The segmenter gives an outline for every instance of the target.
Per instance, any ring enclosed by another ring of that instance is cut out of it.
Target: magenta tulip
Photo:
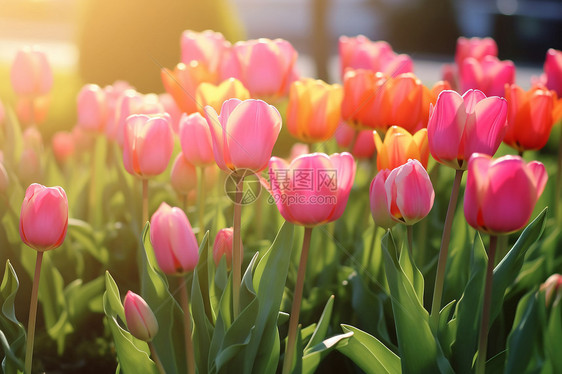
[[[35,97],[42,96],[48,94],[51,89],[53,82],[53,74],[45,53],[34,47],[26,46],[18,51],[12,65],[10,75],[12,85],[15,92],[18,96]]]
[[[504,61],[500,61],[496,56],[486,56],[480,61],[471,57],[465,59],[459,67],[460,74],[459,76],[461,92],[471,89],[477,89],[482,91],[488,96],[503,96],[504,92],[504,85],[515,83],[515,66],[513,62],[508,60]]]
[[[153,312],[144,299],[131,291],[128,291],[125,297],[123,305],[126,323],[130,333],[135,337],[146,342],[150,342],[158,332],[159,326],[156,318]]]
[[[146,178],[160,174],[166,170],[172,154],[173,148],[173,136],[169,121],[169,115],[150,116],[146,115],[133,115],[128,117],[125,129],[125,140],[123,148],[123,160],[125,168],[130,174],[143,178]]]
[[[168,206],[164,201],[152,216],[150,224],[150,240],[152,244],[158,265],[163,272],[169,275],[180,274],[194,270],[199,258],[197,241],[192,229],[191,225],[185,213],[180,208]]]
[[[547,52],[545,61],[544,66],[544,70],[545,84],[549,90],[553,90],[557,93],[558,97],[562,97],[562,51],[557,50],[553,49],[549,49]]]
[[[213,142],[210,129],[205,118],[198,112],[188,115],[184,113],[180,119],[179,130],[179,137],[183,155],[190,163],[196,166],[207,166],[214,163],[215,160],[213,152]]]
[[[507,103],[505,99],[498,97],[487,97],[479,90],[469,90],[462,96],[455,91],[445,90],[440,93],[435,106],[432,111],[427,127],[429,147],[432,156],[439,162],[460,170],[466,170],[468,160],[471,154],[476,152],[491,155],[495,153],[501,143],[507,129]]]
[[[410,159],[407,163],[400,166],[392,170],[385,181],[385,187],[388,210],[395,221],[403,223],[407,225],[412,225],[424,218],[430,211],[433,205],[435,195],[433,187],[427,172],[421,163],[417,160]]]
[[[47,251],[59,247],[63,242],[66,235],[68,223],[68,203],[65,191],[60,187],[46,187],[42,185],[33,183],[27,188],[20,215],[20,235],[23,242],[32,248],[40,252]]]
[[[336,220],[343,214],[354,181],[356,166],[352,155],[345,152],[340,154],[336,153],[330,156],[322,153],[315,153],[298,157],[289,164],[281,158],[272,157],[269,164],[269,172],[271,183],[272,196],[281,214],[287,221],[301,225],[311,227]]]
[[[376,225],[388,229],[394,226],[397,222],[393,219],[388,207],[388,203],[385,186],[385,183],[391,171],[387,169],[380,170],[370,184],[370,204],[372,216]]]
[[[505,156],[494,160],[490,156],[482,154],[474,154],[470,159],[468,165],[468,174],[464,202],[464,208],[465,218],[471,226],[480,231],[493,235],[508,233],[516,231],[526,225],[532,213],[536,203],[543,191],[548,177],[543,164],[535,161],[527,163],[519,156]]]
[[[248,169],[254,172],[259,172],[266,168],[282,125],[282,119],[277,109],[263,101],[251,99],[243,101],[236,99],[229,99],[223,103],[220,115],[210,106],[205,107],[205,111],[213,142],[213,149],[215,161],[220,168],[228,172],[243,169]]]
[[[455,61],[457,66],[461,66],[464,61],[469,57],[481,61],[487,56],[493,56],[497,57],[498,53],[497,43],[491,37],[481,38],[475,37],[471,38],[459,37],[456,44]]]

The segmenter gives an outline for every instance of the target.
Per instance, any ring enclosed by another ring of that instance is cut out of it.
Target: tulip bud
[[[215,238],[213,249],[213,258],[216,266],[218,266],[223,255],[226,256],[227,267],[230,268],[231,264],[232,257],[233,239],[233,227],[220,229]]]
[[[63,242],[66,235],[68,223],[68,203],[65,191],[60,187],[46,187],[42,185],[33,183],[27,188],[20,215],[20,235],[23,242],[34,249],[41,252],[50,250],[59,247]]]
[[[398,126],[392,126],[385,134],[383,143],[377,131],[373,132],[375,145],[377,150],[377,170],[389,169],[391,170],[406,163],[410,159],[416,159],[421,162],[422,166],[426,169],[429,156],[429,152],[427,134],[427,129],[421,129],[412,135],[406,130]]]
[[[547,52],[545,61],[544,66],[544,74],[547,88],[556,92],[559,97],[562,97],[562,51],[557,50],[553,49],[549,49]]]
[[[103,132],[106,125],[108,112],[105,91],[101,89],[98,85],[92,84],[86,84],[81,90],[78,95],[77,101],[78,115],[78,125],[82,127],[86,130],[97,132]]]
[[[65,163],[68,159],[74,155],[75,149],[75,143],[74,137],[72,133],[63,131],[58,131],[60,132],[55,133],[52,139],[52,146],[53,152],[57,162],[61,163]]]
[[[388,208],[388,202],[385,187],[385,183],[391,171],[385,168],[384,170],[379,171],[371,183],[370,188],[370,204],[372,216],[376,225],[388,229],[394,226],[396,222],[392,217]]]
[[[540,287],[541,291],[545,292],[545,302],[547,307],[559,303],[562,298],[562,274],[552,274]]]
[[[167,204],[163,202],[158,209],[153,215],[150,224],[150,239],[153,246],[156,259],[161,270],[168,275],[180,274],[194,270],[199,258],[197,241],[194,234],[188,219],[183,210],[176,207],[171,207]]]
[[[17,95],[28,97],[36,97],[46,95],[51,89],[53,82],[53,74],[45,53],[34,47],[26,46],[18,51],[12,65],[10,76],[13,88]]]
[[[290,162],[300,156],[306,154],[310,153],[309,145],[304,143],[295,143],[291,148],[290,153],[288,158],[289,162]]]
[[[126,322],[129,332],[136,338],[148,342],[152,341],[152,340],[158,332],[158,328],[159,328],[157,320],[151,309],[142,297],[128,290],[123,304]]]
[[[527,163],[519,156],[506,156],[493,160],[489,155],[475,154],[469,159],[467,181],[464,198],[464,211],[467,222],[477,230],[493,235],[515,232],[525,226],[531,216],[536,203],[543,191],[548,177],[543,164],[535,161]]]
[[[171,172],[171,184],[175,191],[180,195],[187,195],[191,191],[196,189],[197,183],[197,177],[196,168],[190,162],[186,160],[182,153],[179,153],[176,158],[173,164]]]
[[[385,181],[385,187],[388,210],[395,221],[403,223],[407,225],[412,225],[424,218],[430,211],[433,205],[435,195],[433,187],[427,172],[418,160],[410,160],[405,164],[400,166],[392,170]]]
[[[213,143],[210,130],[206,120],[199,112],[188,115],[184,113],[180,119],[179,130],[179,137],[183,155],[190,163],[196,166],[205,166],[213,164],[215,160],[213,152]]]
[[[221,108],[223,102],[229,99],[234,98],[242,100],[250,99],[250,95],[249,92],[239,80],[234,78],[229,78],[216,85],[208,82],[204,82],[198,85],[196,89],[195,97],[198,107],[199,112],[204,113],[204,107],[209,105],[218,112]]]

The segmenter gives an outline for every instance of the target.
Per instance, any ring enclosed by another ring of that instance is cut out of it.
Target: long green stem
[[[375,224],[373,228],[373,232],[370,243],[369,247],[364,249],[367,251],[366,255],[366,259],[364,262],[364,267],[365,271],[369,271],[370,269],[375,245],[378,231],[378,226]],[[365,259],[365,253],[364,255],[363,259],[364,257]]]
[[[445,221],[438,261],[437,271],[436,275],[430,319],[430,325],[434,333],[437,333],[439,322],[439,314],[441,305],[448,252],[452,225],[457,203],[462,177],[464,170],[456,170],[456,171]]]
[[[94,214],[96,208],[95,203],[96,205],[96,188],[95,190],[96,184],[96,169],[97,167],[96,162],[97,136],[93,136],[93,141],[92,148],[90,156],[91,156],[90,163],[90,179],[88,195],[88,215],[90,218],[90,222],[93,222]]]
[[[407,234],[408,249],[410,257],[412,260],[413,262],[413,225],[408,225],[406,226]]]
[[[562,199],[562,121],[559,121],[560,131],[561,129],[560,135],[558,151],[557,170],[556,183],[556,187],[554,204],[555,214],[559,226],[562,225],[562,208],[560,202]]]
[[[239,307],[240,288],[241,280],[242,255],[241,230],[241,214],[243,191],[243,175],[236,185],[236,189],[234,209],[233,228],[233,246],[232,263],[233,295],[233,313],[235,320],[240,312]]]
[[[150,342],[148,343],[151,354],[153,361],[154,361],[159,373],[161,374],[165,374],[165,370],[162,364],[156,351],[152,342]]]
[[[303,290],[308,255],[309,251],[312,229],[312,227],[306,227],[305,229],[302,250],[298,270],[290,318],[287,344],[285,352],[283,367],[283,374],[287,374],[290,373],[292,364],[294,359],[294,348],[296,341],[296,336]]]
[[[37,251],[37,255],[31,295],[29,314],[27,337],[27,341],[25,359],[25,374],[31,374],[32,366],[32,361],[34,342],[35,329],[37,309],[39,284],[42,261],[44,252]]]
[[[144,178],[143,180],[142,178],[142,226],[143,228],[149,218],[148,209],[148,179]]]
[[[497,236],[491,234],[490,239],[488,255],[488,261],[486,273],[484,296],[481,324],[480,328],[478,350],[477,360],[475,369],[476,374],[481,374],[485,373],[486,354],[487,348],[488,332],[490,315],[491,297],[492,292],[493,272],[495,260],[495,256],[497,241]]]
[[[188,291],[186,285],[186,281],[184,277],[179,277],[180,296],[180,300],[181,304],[184,314],[184,334],[186,354],[187,370],[187,374],[196,374],[195,368],[194,351],[192,337],[191,321],[191,317],[189,305],[189,298]]]
[[[199,232],[198,236],[199,242],[201,242],[205,233],[205,224],[204,219],[205,215],[206,197],[205,174],[205,167],[199,167],[199,172],[200,170],[198,181],[198,214],[199,214],[198,218]]]

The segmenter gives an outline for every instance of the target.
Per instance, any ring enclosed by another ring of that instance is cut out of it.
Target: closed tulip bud
[[[332,137],[340,123],[341,104],[343,96],[343,91],[341,86],[337,84],[330,85],[320,80],[304,79],[292,83],[290,87],[289,102],[287,110],[287,124],[289,132],[295,137],[306,142],[317,142],[324,141]]]
[[[53,74],[49,63],[45,53],[34,47],[26,46],[18,51],[12,65],[10,75],[12,86],[15,92],[19,96],[24,96],[30,98],[47,95],[50,91],[53,83]]]
[[[454,91],[447,90],[440,93],[427,125],[429,149],[433,157],[439,162],[459,170],[466,170],[469,157],[474,153],[494,154],[500,145],[506,131],[507,103],[505,99],[498,97],[487,97],[479,90],[469,90],[462,96]]]
[[[222,59],[230,47],[230,44],[221,33],[209,30],[198,32],[190,30],[185,30],[181,36],[181,61],[187,65],[192,61],[197,61],[207,68],[214,76],[218,74]]]
[[[370,205],[372,216],[376,225],[388,229],[392,228],[397,223],[393,218],[389,210],[385,186],[385,182],[390,174],[390,170],[386,169],[379,171],[371,183],[370,188]]]
[[[329,156],[322,153],[315,153],[298,157],[289,164],[280,158],[272,157],[269,164],[269,174],[271,182],[271,190],[272,196],[281,214],[287,221],[304,226],[311,227],[337,220],[344,212],[357,169],[352,155],[345,152],[340,154],[336,153]]]
[[[216,77],[201,63],[194,60],[187,63],[180,63],[175,67],[173,71],[165,68],[161,69],[161,77],[165,90],[171,95],[182,112],[190,114],[198,111],[198,107],[197,103],[194,99],[197,86],[204,82],[216,82]]]
[[[78,95],[77,101],[78,113],[78,125],[89,131],[98,132],[103,132],[106,126],[108,113],[105,91],[101,89],[98,85],[92,84],[86,84],[81,90]]]
[[[503,141],[510,146],[521,152],[528,150],[537,150],[544,147],[549,138],[552,127],[554,123],[553,118],[553,112],[555,96],[553,92],[540,87],[535,87],[528,91],[524,91],[521,87],[515,85],[506,86],[506,92],[505,96],[508,105],[507,110],[507,131]]]
[[[72,133],[64,131],[60,131],[55,133],[52,139],[52,147],[55,158],[59,163],[64,163],[75,154],[75,147],[74,138]]]
[[[146,115],[133,115],[127,118],[125,130],[125,140],[123,148],[123,160],[125,168],[130,174],[143,178],[146,178],[158,175],[165,171],[169,163],[172,153],[174,147],[172,130],[169,124],[169,115],[163,115],[150,117]]]
[[[197,185],[197,175],[195,166],[190,163],[183,155],[182,153],[179,153],[176,158],[173,164],[171,172],[171,184],[175,191],[180,195],[187,195],[191,191],[195,189]]]
[[[157,333],[159,328],[157,320],[153,312],[144,299],[131,291],[128,291],[125,297],[123,305],[126,323],[130,333],[136,338],[143,341],[148,342],[152,341]]]
[[[8,174],[3,164],[3,162],[0,162],[0,194],[6,194],[9,186],[9,179]]]
[[[181,274],[194,270],[198,262],[199,257],[197,241],[189,221],[183,210],[176,207],[170,207],[167,203],[162,203],[158,209],[152,216],[150,223],[150,238],[158,265],[163,272],[168,275]]]
[[[481,38],[475,37],[471,38],[459,37],[457,40],[455,57],[455,61],[458,66],[462,65],[463,61],[470,57],[475,59],[478,61],[482,61],[487,56],[498,56],[498,50],[496,42],[491,37]]]
[[[473,154],[468,165],[468,173],[464,201],[464,211],[467,222],[477,230],[493,235],[515,232],[525,226],[529,219],[537,201],[544,189],[548,177],[543,164],[535,161],[527,163],[519,156],[505,156],[494,160],[490,156],[482,154]]]
[[[545,293],[545,303],[547,307],[557,305],[562,299],[562,274],[553,274],[540,286],[540,290]]]
[[[355,128],[362,129],[368,128],[373,129],[378,128],[382,129],[378,108],[375,104],[376,97],[380,94],[381,88],[387,80],[383,74],[361,69],[356,70],[352,69],[348,69],[344,75],[343,81],[344,93],[342,101],[341,115],[343,120],[351,126]]]
[[[547,52],[545,61],[544,66],[544,71],[545,81],[546,86],[549,90],[553,90],[557,93],[558,97],[562,97],[562,51],[557,50],[553,49],[549,49]]]
[[[373,132],[375,145],[377,150],[377,170],[389,169],[391,170],[406,163],[410,159],[415,159],[421,162],[423,167],[427,168],[429,153],[427,134],[427,129],[421,129],[412,135],[406,130],[398,126],[392,126],[386,133],[384,137],[384,143],[376,130]]]
[[[372,41],[363,35],[359,35],[355,37],[340,36],[339,41],[339,54],[341,65],[341,71],[342,77],[348,68],[357,69],[364,69],[376,72],[381,72],[389,76],[395,76],[404,73],[413,71],[413,63],[411,59],[408,55],[397,55],[386,41]]]
[[[433,205],[435,195],[433,187],[427,172],[418,160],[410,160],[405,164],[400,166],[392,170],[385,181],[385,187],[388,210],[395,221],[403,223],[407,225],[412,225],[424,218],[430,211]]]
[[[213,152],[213,142],[210,129],[205,118],[199,113],[198,112],[188,115],[184,113],[180,119],[179,132],[179,137],[183,155],[191,163],[196,166],[205,166],[213,164],[215,160]]]
[[[65,191],[60,187],[46,187],[42,185],[33,183],[27,188],[20,215],[20,235],[23,242],[27,245],[36,250],[41,252],[50,250],[59,247],[63,242],[66,235],[68,223],[68,203]]]
[[[227,267],[230,268],[231,264],[232,257],[233,239],[233,227],[220,229],[216,236],[213,247],[213,258],[216,266],[218,266],[222,257],[225,256],[226,260]]]
[[[279,39],[272,40],[262,38],[255,40],[251,40],[238,42],[232,46],[230,63],[223,65],[223,78],[234,77],[241,81],[249,91],[252,97],[273,100],[288,94],[290,84],[299,78],[296,72],[296,62],[298,54],[291,44],[287,40]]]
[[[502,96],[504,93],[504,86],[507,84],[513,84],[515,80],[515,66],[513,62],[508,60],[504,61],[500,61],[496,56],[486,56],[480,61],[470,57],[465,59],[459,67],[460,71],[460,87],[461,93],[470,89],[478,89],[488,96]]]
[[[233,78],[229,78],[217,85],[210,83],[204,82],[198,85],[195,96],[199,112],[204,113],[204,107],[208,105],[212,107],[218,112],[221,108],[223,102],[229,99],[234,98],[241,100],[246,100],[251,98],[249,92],[238,79]]]
[[[268,164],[275,143],[281,129],[282,119],[277,109],[263,101],[251,99],[243,101],[236,99],[229,99],[223,103],[220,115],[211,107],[206,107],[205,111],[213,142],[213,149],[215,161],[221,169],[228,172],[242,169],[246,169],[256,172],[263,170]]]

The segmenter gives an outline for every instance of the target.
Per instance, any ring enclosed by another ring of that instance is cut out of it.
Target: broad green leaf
[[[538,310],[538,299],[536,291],[524,296],[520,301],[517,307],[516,315],[513,327],[507,339],[507,354],[506,373],[526,373],[533,353],[533,348],[539,325]]]
[[[401,359],[376,338],[369,334],[355,327],[348,325],[341,325],[344,332],[343,338],[347,344],[342,344],[337,346],[337,350],[344,354],[348,357],[363,370],[367,373],[378,374],[385,374],[383,373],[393,374],[401,372]]]
[[[423,306],[424,282],[423,275],[416,266],[410,254],[409,250],[403,247],[400,252],[399,264],[402,269],[403,273],[404,273],[414,289],[419,301]]]
[[[311,338],[304,350],[304,355],[310,349],[323,341],[328,331],[330,324],[330,320],[333,308],[334,300],[333,294],[328,300],[324,308],[317,325]]]
[[[562,373],[562,356],[560,348],[562,343],[562,300],[560,300],[552,306],[545,331],[544,332],[544,345],[546,353],[546,356],[552,367],[554,373]],[[544,298],[540,298],[541,301],[544,301]]]
[[[342,347],[348,344],[348,339],[353,336],[353,332],[350,332],[338,335],[328,338],[316,345],[311,347],[303,357],[302,360],[302,374],[310,374],[314,373],[324,357],[331,351]]]
[[[115,347],[119,363],[119,369],[125,373],[152,374],[158,373],[155,363],[149,358],[149,349],[146,343],[135,338],[127,331],[120,326],[119,319],[124,322],[124,312],[120,297],[118,288],[110,274],[106,271],[106,291],[104,294],[104,310],[115,343]]]
[[[387,233],[383,238],[383,247],[385,258],[385,268],[391,293],[393,311],[395,322],[402,368],[403,373],[454,373],[438,342],[434,337],[429,326],[429,315],[422,305],[412,284],[400,265],[395,262],[389,252],[395,250],[395,245],[391,234]]]
[[[15,373],[19,370],[23,372],[23,360],[25,353],[26,334],[24,326],[17,319],[15,312],[15,300],[19,286],[19,280],[9,260],[6,263],[5,270],[2,282],[0,286],[0,302],[2,313],[0,316],[0,340],[5,356],[2,362],[2,366],[3,372],[8,374]]]

